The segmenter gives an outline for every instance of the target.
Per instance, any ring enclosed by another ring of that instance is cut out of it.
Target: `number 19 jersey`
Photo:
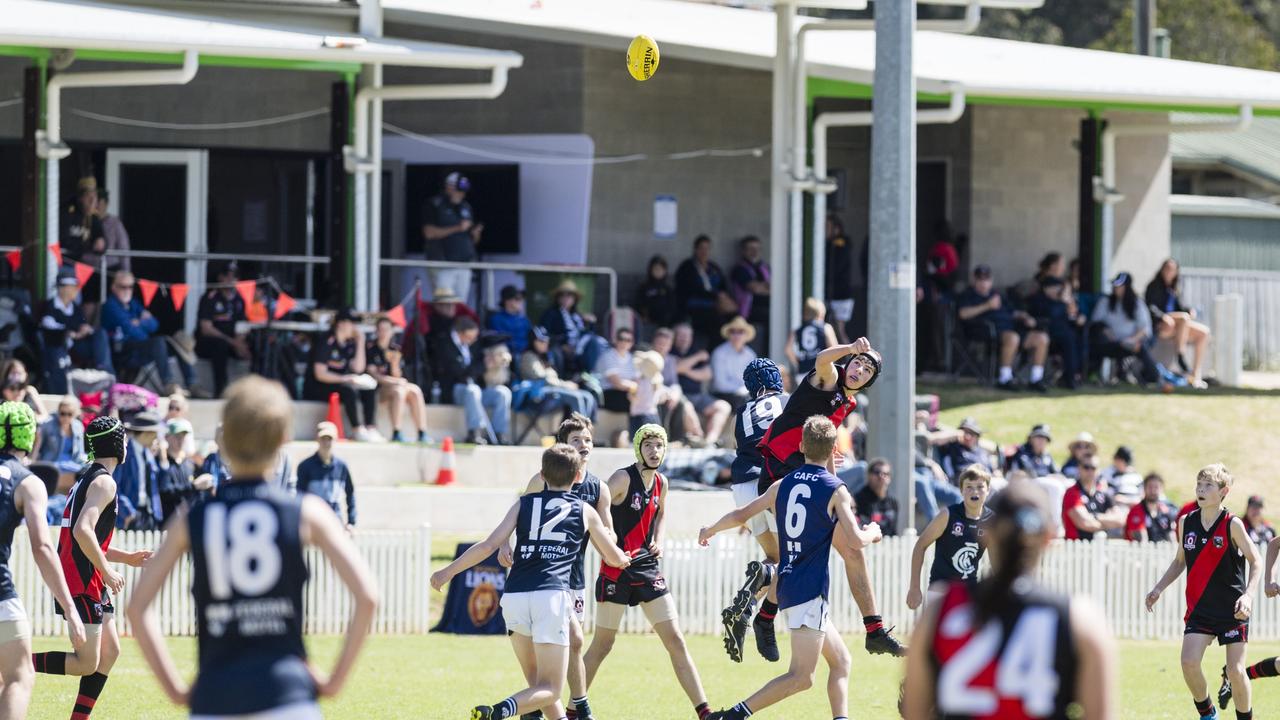
[[[199,669],[190,699],[193,715],[243,715],[315,700],[315,687],[306,665],[303,638],[303,589],[308,577],[300,535],[301,501],[259,480],[230,482],[221,486],[217,495],[197,503],[188,515],[194,577],[192,587],[197,612]]]
[[[775,419],[781,415],[788,397],[779,392],[748,400],[739,410],[734,423],[737,453],[731,467],[732,483],[759,482],[763,469],[763,457],[758,446]]]
[[[832,497],[844,484],[824,467],[806,464],[781,479],[775,504],[781,538],[781,560],[779,568],[778,604],[781,609],[797,606],[819,597],[827,598],[829,586],[828,559],[837,518],[828,511]]]

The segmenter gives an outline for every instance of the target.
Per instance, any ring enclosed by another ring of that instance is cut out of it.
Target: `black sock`
[[[79,692],[73,712],[70,720],[86,720],[90,715],[109,677],[102,673],[94,673],[94,674],[82,677],[80,681]]]
[[[1277,671],[1277,662],[1278,658],[1272,657],[1248,667],[1246,671],[1247,676],[1251,679],[1280,676],[1280,671]]]
[[[1236,716],[1237,720],[1252,720],[1253,714],[1252,710],[1243,712],[1236,709]]]
[[[707,702],[703,702],[695,706],[695,711],[699,719],[701,720],[707,717],[710,713],[710,709]]]
[[[59,651],[54,652],[34,653],[32,656],[33,665],[36,672],[41,673],[59,675],[65,675],[65,664],[68,653]]]
[[[772,623],[776,616],[778,609],[778,605],[766,598],[762,603],[759,611],[754,621]]]
[[[1195,700],[1194,703],[1196,709],[1199,713],[1201,717],[1210,717],[1214,712],[1212,703],[1207,696],[1204,700]]]
[[[738,713],[740,718],[748,718],[752,715],[752,711],[744,700],[733,707],[732,711]]]
[[[865,631],[868,635],[883,628],[882,616],[876,615],[869,615],[863,617]]]

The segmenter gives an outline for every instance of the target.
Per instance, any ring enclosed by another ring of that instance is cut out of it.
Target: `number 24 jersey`
[[[973,587],[962,581],[954,581],[947,588],[934,632],[930,658],[936,677],[936,717],[945,720],[1067,720],[1075,690],[1078,662],[1073,646],[1068,599],[1036,589],[1029,583],[1014,586],[1003,610],[980,627],[975,627]]]

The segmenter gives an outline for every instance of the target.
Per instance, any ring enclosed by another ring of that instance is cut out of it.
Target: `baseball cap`
[[[1131,275],[1127,272],[1121,271],[1113,278],[1111,285],[1117,287],[1126,284],[1131,279]]]
[[[991,278],[993,274],[991,267],[986,264],[980,264],[975,267],[972,274],[976,277],[986,279]]]
[[[173,435],[185,433],[189,434],[193,434],[193,427],[191,422],[184,418],[173,418],[168,421],[167,428],[167,434]]]
[[[1256,494],[1249,496],[1247,503],[1248,507],[1253,507],[1264,508],[1264,500],[1262,496]]]
[[[445,179],[445,185],[449,187],[453,187],[461,191],[468,191],[470,186],[469,179],[458,172],[455,171],[448,174]]]
[[[56,283],[60,287],[66,286],[71,287],[79,287],[79,282],[74,273],[61,270],[59,270]]]
[[[504,303],[511,299],[524,297],[524,292],[520,289],[513,285],[505,285],[500,292],[500,301]]]
[[[1122,445],[1118,447],[1113,457],[1122,460],[1127,464],[1132,464],[1133,460],[1133,454],[1130,448]]]
[[[316,430],[316,434],[317,438],[327,437],[332,439],[336,439],[338,434],[336,425],[331,422],[326,421],[318,423]]]
[[[965,417],[959,425],[959,430],[971,432],[976,435],[981,436],[983,432],[977,421],[971,417]]]
[[[1033,426],[1028,438],[1041,437],[1051,442],[1052,439],[1049,425],[1041,424]]]
[[[345,307],[338,310],[334,318],[334,323],[346,321],[355,322],[357,321],[357,317],[353,309],[349,307]]]
[[[544,326],[534,326],[531,330],[532,335],[535,340],[544,341],[549,341],[550,337],[549,331]]]

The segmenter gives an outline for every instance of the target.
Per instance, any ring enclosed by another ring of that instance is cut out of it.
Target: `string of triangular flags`
[[[262,303],[255,303],[256,288],[261,283],[278,292],[272,318],[279,321],[296,307],[296,300],[278,286],[270,276],[257,279],[241,280],[234,283],[206,283],[206,290],[233,286],[244,302],[247,314],[251,314],[250,308],[262,307],[260,320],[265,320],[265,308]],[[189,294],[190,287],[189,283],[163,283],[142,278],[135,278],[144,307],[150,307],[157,294],[162,291],[169,296],[175,310],[181,311]],[[419,280],[398,303],[384,314],[397,328],[404,329],[407,325],[405,307],[421,289]],[[77,282],[77,289],[81,290],[97,270],[94,266],[78,261],[71,261]],[[18,249],[5,253],[4,257],[14,272],[20,270],[22,259],[22,250]],[[60,267],[64,265],[61,244],[55,243],[48,247]]]

